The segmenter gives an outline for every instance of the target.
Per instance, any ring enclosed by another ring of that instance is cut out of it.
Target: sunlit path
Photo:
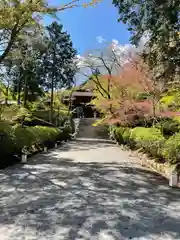
[[[163,240],[176,239],[180,239],[180,191],[169,188],[166,180],[154,173],[139,166],[133,159],[129,157],[127,152],[122,152],[117,146],[104,143],[87,143],[79,142],[77,143],[69,143],[60,148],[45,155],[38,155],[29,161],[27,165],[17,165],[1,171],[0,176],[0,239],[5,240],[60,240],[64,239],[77,240],[98,240],[153,239]]]

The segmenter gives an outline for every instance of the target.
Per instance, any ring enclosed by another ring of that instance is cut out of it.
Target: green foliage
[[[179,79],[178,81],[174,81],[168,84],[167,89],[164,93],[161,99],[160,100],[161,105],[165,107],[166,109],[167,107],[173,110],[174,111],[178,111],[178,110],[180,106],[180,92]]]
[[[15,151],[16,153],[20,153],[23,151],[25,151],[30,152],[33,145],[45,145],[46,141],[50,141],[54,142],[55,140],[53,133],[59,134],[58,130],[51,128],[39,126],[33,127],[23,127],[23,128],[19,125],[18,125],[13,128],[16,141],[15,142]]]
[[[161,158],[161,149],[165,140],[159,129],[155,128],[153,128],[137,127],[132,129],[124,127],[114,127],[112,129],[114,137],[118,143],[122,144],[126,144],[128,145],[132,148],[139,148],[143,150],[145,152],[156,158]]]
[[[157,128],[149,128],[141,127],[137,127],[131,130],[131,138],[138,142],[139,141],[150,141],[148,140],[153,141],[151,140],[155,141],[159,140],[162,136],[162,135],[159,129]]]
[[[147,92],[144,92],[137,94],[137,98],[136,96],[137,100],[143,100],[150,99],[151,98],[151,94]]]
[[[129,31],[133,34],[131,39],[133,44],[138,45],[143,37],[147,37],[146,45],[149,50],[144,53],[144,58],[147,62],[154,73],[154,77],[168,80],[172,79],[179,74],[179,53],[180,47],[179,22],[179,18],[180,4],[179,0],[169,1],[168,0],[162,1],[146,1],[142,4],[142,0],[131,0],[127,1],[121,0],[113,0],[113,4],[118,8],[119,12],[119,20],[129,25]]]
[[[71,87],[73,82],[73,78],[76,71],[74,67],[73,60],[74,59],[76,55],[76,51],[73,47],[73,44],[71,40],[70,36],[67,32],[63,31],[63,25],[56,22],[53,22],[52,24],[46,27],[46,31],[45,42],[47,43],[48,47],[43,60],[44,66],[44,70],[50,78],[50,82],[46,81],[45,85],[51,88],[53,83],[53,87],[59,88],[66,87]]]
[[[162,155],[168,162],[172,164],[176,164],[176,163],[180,162],[180,133],[176,133],[176,134],[172,136],[165,142],[163,147],[162,150]]]
[[[62,11],[66,9],[72,8],[77,6],[74,1],[64,4],[60,4],[60,6],[56,5],[53,6],[45,0],[35,0],[31,1],[27,0],[22,1],[20,0],[4,0],[0,2],[0,26],[1,30],[0,37],[0,45],[3,45],[3,41],[5,42],[4,47],[0,56],[0,64],[7,58],[18,38],[22,38],[25,42],[34,29],[38,29],[39,36],[41,34],[41,30],[43,27],[42,23],[42,19],[44,14],[49,14],[53,17],[56,17],[56,13]],[[88,5],[92,5],[96,3],[96,1],[91,1]],[[35,41],[37,45],[39,41]],[[38,39],[33,39],[36,40]]]
[[[160,129],[162,134],[166,137],[172,136],[174,134],[179,131],[180,127],[179,122],[177,120],[169,118],[164,118],[158,122],[155,126],[156,126],[156,128]]]
[[[43,126],[27,127],[22,127],[21,125],[17,124],[13,126],[6,122],[0,122],[0,132],[1,136],[0,145],[0,153],[1,157],[0,166],[5,163],[8,164],[8,156],[10,159],[15,155],[20,155],[22,152],[31,153],[44,146],[53,146],[53,144],[57,141],[61,141],[65,140],[70,139],[71,128],[68,126],[66,126],[60,130],[60,129],[56,128]],[[7,158],[7,163],[6,161]]]
[[[51,114],[48,118],[53,118],[52,114],[53,110],[58,110],[65,107],[61,104],[61,100],[54,91],[55,89],[64,87],[68,88],[72,86],[76,69],[74,62],[74,58],[76,54],[76,50],[74,48],[69,34],[63,30],[63,25],[56,22],[53,22],[50,26],[46,26],[40,30],[33,31],[34,28],[32,27],[31,31],[23,31],[25,38],[18,35],[15,42],[11,47],[10,52],[11,56],[6,56],[7,60],[3,64],[3,71],[0,75],[2,79],[0,82],[1,93],[0,100],[6,100],[12,98],[21,106],[23,101],[23,106],[30,110],[51,109]],[[39,42],[39,44],[34,44],[32,38]],[[50,103],[50,107],[45,101],[45,95],[47,96],[46,100]],[[27,6],[28,1],[24,1]],[[18,3],[17,8],[19,7],[20,3]],[[1,83],[3,79],[3,85]],[[46,90],[48,94],[45,94]]]
[[[27,109],[16,105],[9,105],[11,106],[2,105],[2,108],[1,119],[7,121],[17,122],[21,122],[25,120],[27,121],[30,120],[32,115],[31,114]]]
[[[130,136],[131,132],[130,128],[124,127],[112,127],[111,130],[113,137],[119,144],[129,144],[130,142]]]
[[[172,96],[163,96],[160,101],[160,102],[166,106],[170,106],[175,103],[176,99],[176,96],[170,95]]]
[[[30,113],[26,108],[20,107],[19,106],[16,116],[14,116],[12,120],[16,122],[23,123],[21,122],[27,121],[31,121],[32,117],[31,111]]]
[[[131,138],[130,140],[131,134],[131,129],[129,128],[124,128],[123,137],[124,143],[126,144],[130,143],[131,146]]]
[[[54,109],[52,116],[52,123],[57,126],[63,126],[68,117],[67,114],[67,112],[61,111],[55,111]],[[36,110],[38,111],[33,111],[32,114],[34,117],[45,120],[45,121],[49,122],[50,118],[50,110]]]
[[[12,155],[14,151],[14,134],[12,126],[9,123],[5,122],[0,122],[0,133],[1,137],[0,144],[0,152],[1,158],[3,161],[3,157],[6,156]]]
[[[66,125],[60,128],[61,132],[61,134],[59,136],[58,140],[61,141],[66,141],[70,139],[71,139],[70,133],[71,135],[72,131],[72,130],[70,126],[68,125]]]
[[[148,153],[152,156],[158,158],[162,155],[160,155],[161,151],[161,148],[165,140],[161,132],[158,128],[151,128],[137,127],[131,130],[131,140],[132,138],[135,143],[137,148],[142,148],[144,151]]]

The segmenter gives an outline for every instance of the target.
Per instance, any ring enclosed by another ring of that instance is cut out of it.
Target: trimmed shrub
[[[113,134],[115,139],[119,144],[123,144],[124,143],[123,138],[123,128],[121,127],[117,127],[113,130]]]
[[[162,155],[169,163],[174,164],[179,163],[180,161],[180,133],[176,133],[176,134],[170,137],[165,143],[162,149]]]
[[[131,131],[130,128],[124,127],[114,127],[116,126],[112,127],[111,128],[110,130],[113,137],[119,144],[129,144],[130,139],[130,135]]]
[[[167,118],[168,119],[163,119],[160,121],[155,125],[156,127],[156,128],[160,129],[162,134],[166,137],[172,136],[174,134],[179,131],[179,122],[173,119]]]
[[[19,124],[12,126],[8,123],[4,122],[0,122],[0,132],[1,136],[0,143],[0,155],[1,157],[0,166],[7,164],[5,165],[11,164],[11,160],[15,155],[17,156],[21,155],[22,152],[31,153],[32,153],[40,149],[44,146],[50,147],[54,145],[54,143],[58,140],[66,140],[71,137],[70,136],[69,134],[71,130],[68,125],[66,126],[62,129],[55,128],[42,126],[28,127],[23,127]]]
[[[61,132],[58,138],[59,141],[64,141],[62,140],[66,141],[70,139],[71,139],[71,135],[70,134],[72,133],[72,129],[69,123],[67,121],[66,124],[62,127],[59,128]]]
[[[12,126],[9,123],[5,122],[0,122],[0,138],[1,136],[0,143],[0,154],[2,159],[4,156],[8,156],[13,154],[14,150],[14,134]]]
[[[130,138],[136,143],[136,147],[139,148],[140,148],[152,156],[157,158],[161,158],[161,150],[163,145],[165,141],[165,139],[158,128],[149,128],[141,127],[137,127],[131,130],[131,136]]]
[[[127,144],[132,145],[131,138],[130,140],[131,133],[131,129],[129,128],[124,128],[123,137],[124,144]]]
[[[52,145],[58,138],[60,134],[60,133],[59,129],[42,126],[28,127],[22,127],[19,125],[12,127],[14,128],[15,144],[15,152],[17,153],[21,153],[22,151],[26,151],[31,152],[32,146],[41,146],[43,145],[48,146],[52,146]]]

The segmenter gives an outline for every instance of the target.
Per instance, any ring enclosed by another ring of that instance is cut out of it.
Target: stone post
[[[21,162],[23,163],[27,163],[27,155],[25,154],[24,153],[21,157]]]
[[[48,148],[46,147],[44,147],[44,153],[47,153],[48,152]]]
[[[97,115],[96,110],[94,113],[94,117],[96,120]]]
[[[173,187],[177,187],[178,183],[178,174],[176,169],[173,169],[171,173],[170,172],[169,181],[169,186]]]

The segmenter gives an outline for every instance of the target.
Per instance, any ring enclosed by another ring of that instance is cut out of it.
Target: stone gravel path
[[[157,174],[139,166],[135,162],[133,158],[129,157],[128,152],[124,152],[117,146],[99,143],[67,143],[62,147],[45,155],[41,154],[35,156],[25,165],[17,165],[0,171],[0,240],[99,240],[125,240],[130,239],[151,240],[163,240],[180,239],[180,190],[169,188],[166,180],[161,177]]]

